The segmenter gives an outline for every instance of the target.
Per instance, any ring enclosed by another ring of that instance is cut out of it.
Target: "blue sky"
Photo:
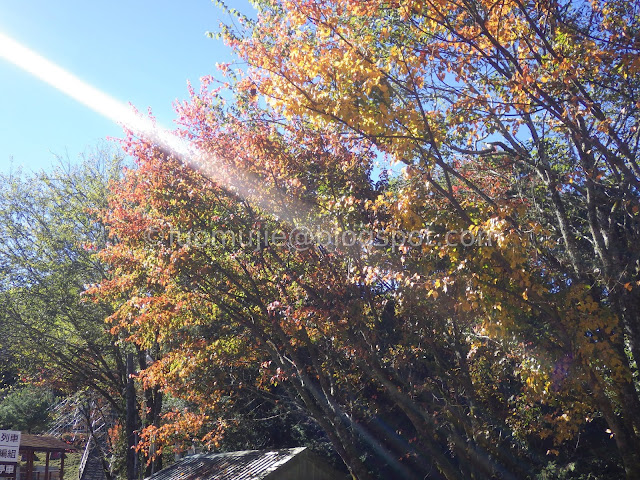
[[[207,38],[205,31],[217,31],[220,20],[229,21],[229,17],[209,0],[113,0],[106,2],[86,0],[63,0],[59,2],[40,0],[0,0],[0,31],[108,94],[124,102],[130,102],[143,112],[151,107],[160,124],[173,128],[173,101],[187,98],[187,79],[197,88],[200,76],[216,73],[215,63],[233,61],[233,56],[220,40]],[[120,127],[0,58],[0,172],[8,172],[12,157],[14,167],[21,166],[28,171],[48,168],[56,162],[55,155],[68,156],[72,160],[107,136],[121,137],[122,131]],[[246,0],[228,0],[228,5],[248,14],[254,11]]]

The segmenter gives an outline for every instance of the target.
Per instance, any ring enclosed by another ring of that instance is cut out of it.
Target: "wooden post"
[[[65,453],[63,452],[61,452],[60,469],[59,478],[60,476],[59,480],[63,480],[64,476],[64,465]]]
[[[50,480],[49,477],[49,468],[50,452],[46,450],[45,472],[44,473],[44,480]]]
[[[27,475],[26,480],[33,480],[33,470],[34,456],[34,452],[33,450],[29,450],[27,456]]]

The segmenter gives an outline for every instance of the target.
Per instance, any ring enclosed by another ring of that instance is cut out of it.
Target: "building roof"
[[[225,453],[199,454],[186,457],[172,465],[154,474],[148,480],[265,480],[278,477],[280,473],[271,476],[276,470],[280,470],[285,464],[292,463],[301,457],[308,457],[300,454],[306,450],[306,447],[278,450],[257,450],[241,451]],[[343,476],[337,477],[332,475],[332,478],[343,478]]]
[[[73,446],[62,441],[55,437],[50,436],[46,436],[26,434],[22,433],[21,436],[19,450],[21,451],[26,450],[41,451],[65,451],[76,450]]]

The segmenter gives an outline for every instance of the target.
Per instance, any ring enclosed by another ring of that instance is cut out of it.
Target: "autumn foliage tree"
[[[235,402],[250,394],[305,411],[321,427],[355,478],[528,478],[595,424],[594,442],[613,442],[628,479],[640,478],[640,407],[636,367],[640,356],[640,243],[638,238],[640,13],[636,2],[481,0],[439,1],[259,0],[257,21],[240,16],[236,27],[223,27],[222,35],[249,67],[242,72],[221,65],[224,84],[217,88],[210,78],[177,109],[181,135],[192,142],[203,159],[201,171],[149,141],[130,135],[124,145],[138,164],[114,190],[105,219],[118,241],[101,254],[112,267],[111,278],[93,292],[118,307],[109,321],[141,346],[158,345],[164,354],[142,374],[141,381],[188,400],[190,408],[170,414],[165,425],[146,430],[149,438],[171,442],[178,426],[204,430],[213,446],[222,438]],[[380,161],[404,166],[401,176],[381,172]],[[300,227],[332,236],[300,241]],[[220,89],[229,89],[235,97],[230,104]]]

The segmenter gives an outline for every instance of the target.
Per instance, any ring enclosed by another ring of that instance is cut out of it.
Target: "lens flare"
[[[0,57],[10,62],[98,113],[115,122],[121,124],[145,137],[154,136],[163,133],[154,127],[153,122],[136,114],[131,107],[115,99],[83,81],[79,78],[0,32]],[[177,151],[181,152],[186,147],[173,139],[167,139]]]
[[[185,139],[164,128],[156,125],[153,121],[138,114],[131,106],[121,102],[89,84],[6,35],[0,32],[0,57],[29,73],[85,106],[131,131],[136,135],[157,145],[164,151],[179,159],[185,164],[198,171],[215,182],[283,221],[293,225],[309,210],[306,206],[296,204],[294,200],[272,191],[268,192],[261,186],[262,180],[246,172],[234,171],[230,165],[200,151]]]

